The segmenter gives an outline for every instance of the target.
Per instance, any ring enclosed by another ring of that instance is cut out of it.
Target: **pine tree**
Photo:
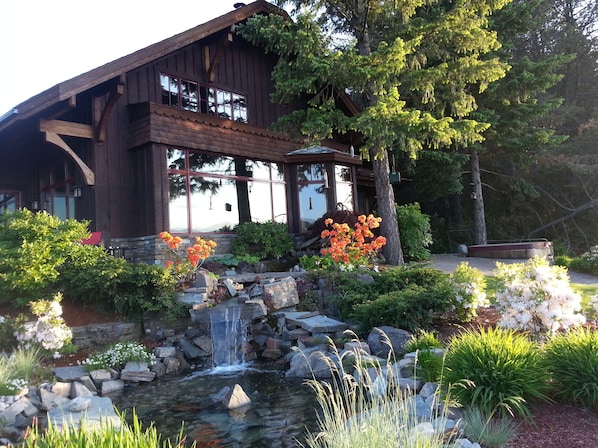
[[[284,124],[293,125],[304,135],[316,140],[330,137],[336,132],[356,131],[364,138],[360,154],[372,162],[382,233],[387,239],[384,254],[389,264],[403,264],[403,258],[396,216],[394,192],[389,182],[389,154],[395,151],[415,156],[423,149],[470,145],[481,141],[488,124],[467,117],[476,107],[475,93],[484,91],[490,83],[503,77],[509,67],[497,57],[488,57],[501,46],[495,32],[488,29],[488,17],[507,4],[510,0],[474,0],[467,2],[440,0],[407,0],[399,1],[367,0],[280,0],[279,5],[294,4],[293,22],[279,15],[254,17],[239,31],[248,39],[279,55],[280,59],[273,73],[276,89],[275,100],[283,102],[309,95],[308,107],[285,118]],[[348,116],[337,107],[336,94],[340,91],[348,94],[360,108],[358,113]]]

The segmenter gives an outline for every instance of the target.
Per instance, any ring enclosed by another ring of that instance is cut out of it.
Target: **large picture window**
[[[172,148],[167,150],[167,156],[169,184],[169,209],[170,231],[174,233],[189,233],[223,231],[230,231],[239,223],[253,221],[263,222],[273,220],[286,223],[286,198],[284,177],[282,164],[271,163],[248,159],[214,155]]]
[[[162,104],[196,112],[213,115],[230,120],[247,123],[247,109],[246,98],[242,95],[229,91],[224,90],[211,85],[207,85],[165,74],[160,74],[160,80],[162,95]]]

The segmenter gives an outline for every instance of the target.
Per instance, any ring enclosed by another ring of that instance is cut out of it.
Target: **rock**
[[[299,298],[296,286],[296,282],[294,278],[289,276],[278,281],[266,284],[263,285],[264,293],[264,301],[269,310],[278,310],[282,308],[286,308],[297,305],[299,302]]]
[[[161,358],[174,357],[176,354],[176,347],[172,346],[159,346],[161,347],[156,347],[154,350],[154,354],[157,358]]]
[[[69,397],[72,399],[83,397],[93,396],[95,394],[88,387],[81,382],[76,381],[72,383],[71,389]],[[96,386],[92,383],[95,392],[97,392]]]
[[[91,398],[78,397],[72,400],[68,404],[67,408],[69,412],[81,412],[89,408],[91,404]]]
[[[89,372],[89,375],[96,384],[98,384],[102,382],[103,381],[110,380],[112,377],[110,370],[104,369],[99,369],[101,370],[96,370]]]
[[[121,421],[114,409],[111,399],[107,397],[92,397],[88,399],[90,404],[81,412],[74,412],[69,411],[70,401],[64,406],[51,409],[48,413],[48,421],[59,430],[64,426],[69,426],[74,428],[78,428],[82,421],[85,421],[86,428],[98,428],[102,424],[109,425],[115,428],[120,428]]]
[[[41,410],[49,410],[59,406],[69,401],[69,398],[63,397],[43,388],[40,388]]]
[[[213,350],[213,347],[211,338],[207,336],[203,335],[193,339],[193,343],[198,347],[204,352],[209,355],[211,355]]]
[[[191,342],[187,340],[182,339],[177,342],[179,347],[183,352],[186,358],[191,360],[203,357],[209,356],[210,354],[201,349]]]
[[[123,381],[119,379],[117,380],[109,380],[102,382],[100,388],[102,397],[103,396],[104,396],[111,393],[120,391],[125,388],[124,387],[124,381]]]
[[[300,353],[295,354],[290,362],[290,368],[285,374],[286,377],[308,378],[316,377],[315,378],[332,378],[332,371],[329,363],[330,359],[326,353],[327,348],[324,344],[319,346],[304,350]]]
[[[240,407],[245,406],[251,403],[251,401],[241,386],[237,384],[226,394],[223,400],[223,403],[227,409],[235,409]]]
[[[413,337],[412,333],[405,330],[399,329],[389,326],[383,326],[381,327],[374,327],[368,336],[367,341],[373,354],[377,356],[386,357],[392,350],[395,354],[399,354],[403,352],[405,344]]]
[[[66,367],[57,367],[52,369],[52,371],[58,380],[64,382],[68,382],[77,380],[83,376],[89,375],[84,369],[84,368],[80,366],[70,366]]]
[[[120,379],[123,381],[138,382],[150,382],[154,380],[157,376],[156,372],[150,371],[149,370],[145,371],[133,371],[131,370],[127,371],[123,370],[120,375]]]

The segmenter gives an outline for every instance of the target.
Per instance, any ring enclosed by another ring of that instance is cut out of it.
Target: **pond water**
[[[146,428],[152,421],[163,438],[176,438],[184,422],[184,433],[189,441],[196,441],[197,447],[272,448],[298,447],[304,441],[307,430],[315,432],[317,428],[317,413],[319,408],[313,391],[300,379],[286,379],[283,371],[270,365],[256,365],[250,366],[238,366],[213,369],[209,371],[195,373],[186,377],[168,378],[125,389],[123,393],[112,398],[117,410],[126,412],[126,417],[130,422],[133,409]],[[217,394],[224,386],[232,387],[238,383],[252,401],[247,408],[229,411],[219,402],[215,402],[210,396]]]

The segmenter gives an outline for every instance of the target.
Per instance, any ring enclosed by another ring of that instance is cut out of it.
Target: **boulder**
[[[386,357],[392,350],[395,354],[399,354],[403,352],[406,343],[413,338],[413,334],[405,330],[399,329],[389,326],[383,326],[379,327],[374,327],[368,336],[367,342],[371,350],[371,353],[377,356]]]

